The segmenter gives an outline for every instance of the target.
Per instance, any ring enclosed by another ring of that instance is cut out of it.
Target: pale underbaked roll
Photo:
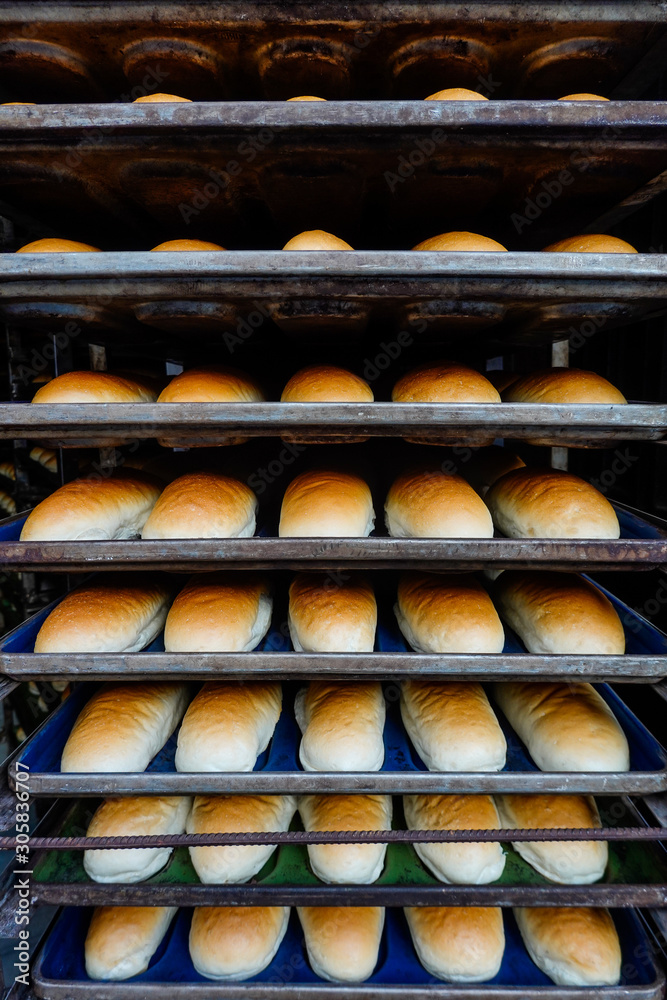
[[[348,251],[353,249],[349,244],[334,235],[322,230],[313,230],[311,231],[305,231],[293,237],[284,245],[283,250],[292,251]]]
[[[106,371],[82,371],[63,373],[39,388],[32,400],[33,403],[127,403],[156,402],[157,393],[149,381],[138,376],[114,374]]]
[[[268,746],[281,713],[282,692],[280,683],[245,682],[241,683],[207,682],[189,706],[179,733],[175,762],[176,771],[185,772],[243,772],[253,770],[258,757]]]
[[[384,907],[344,907],[298,907],[298,914],[304,934],[308,957],[313,971],[322,978],[331,982],[363,982],[372,975],[377,965],[385,917]]]
[[[459,907],[406,907],[404,911],[418,958],[426,970],[437,978],[452,982],[471,983],[488,981],[496,976],[501,966],[505,947],[505,939],[502,912],[501,908]]]
[[[217,538],[252,537],[256,527],[257,497],[245,483],[225,475],[201,472],[181,476],[168,485],[160,497],[143,527],[141,535],[143,539],[190,538]]]
[[[600,816],[594,799],[590,796],[562,795],[527,795],[506,794],[497,797],[496,801],[503,828],[509,829],[602,828]],[[564,884],[589,884],[603,877],[608,860],[608,847],[606,842],[595,841],[579,842],[543,842],[513,843],[514,849],[536,870],[553,881]]]
[[[268,631],[272,612],[272,601],[268,580],[252,572],[235,573],[224,572],[194,575],[176,597],[166,618],[164,641],[165,651],[190,652],[248,651],[255,648]]]
[[[625,396],[603,376],[591,371],[562,367],[553,368],[542,369],[520,377],[503,392],[503,401],[510,402],[565,404],[607,403],[616,404],[627,404]]]
[[[159,947],[177,910],[177,907],[126,907],[116,906],[112,907],[99,907],[94,910],[85,941],[85,965],[87,974],[91,979],[115,981],[125,980],[145,972],[153,956]]]
[[[143,772],[153,758],[166,743],[184,712],[188,698],[188,685],[184,683],[142,683],[108,684],[94,694],[79,714],[64,748],[61,763],[61,772]]]
[[[504,646],[504,630],[494,606],[487,592],[471,574],[438,574],[410,572],[403,574],[399,580],[395,614],[402,633],[413,650],[429,653],[500,653]]]
[[[624,732],[606,702],[590,684],[578,682],[561,683],[517,682],[502,682],[494,685],[494,696],[513,729],[524,743],[537,766],[544,771],[584,771],[609,772],[628,771],[630,767],[629,747]]]
[[[278,951],[287,929],[290,912],[289,907],[200,907],[194,909],[189,938],[189,950],[194,967],[199,974],[213,980],[240,981],[256,975],[268,967]]]
[[[292,403],[325,402],[360,403],[375,401],[371,387],[364,379],[341,367],[330,365],[311,365],[295,373],[286,384],[281,395],[281,401]],[[316,438],[303,436],[296,431],[282,432],[283,440],[298,443],[318,444],[331,443],[359,443],[367,440],[367,436],[361,435],[332,436],[324,434]]]
[[[97,809],[87,829],[86,836],[93,837],[182,834],[186,828],[186,821],[193,801],[188,796],[158,797],[147,796],[105,800]],[[88,850],[84,852],[83,865],[90,878],[99,883],[134,883],[143,881],[163,869],[174,849],[170,847],[151,848],[106,850]]]
[[[625,635],[621,621],[612,604],[598,588],[578,574],[546,571],[505,571],[499,581],[495,593],[497,604],[505,619],[522,640],[529,652],[539,654],[581,654],[622,655],[625,651]]]
[[[44,621],[36,638],[34,653],[89,652],[135,652],[147,647],[161,631],[166,620],[170,593],[169,587],[153,574],[115,574],[80,587],[65,596]]]
[[[622,956],[618,935],[609,911],[603,908],[569,907],[550,907],[546,908],[515,908],[514,913],[526,948],[532,960],[556,985],[573,986],[594,986],[615,985],[620,981]]]
[[[477,252],[493,252],[502,251],[507,252],[504,246],[491,238],[465,231],[453,231],[429,238],[412,248],[414,251]]]
[[[360,574],[344,574],[340,582],[329,573],[298,573],[289,587],[289,601],[288,622],[291,639],[295,650],[310,652],[373,652],[377,622],[377,607],[374,591],[368,579]]]
[[[308,832],[390,830],[392,818],[392,797],[387,795],[307,795],[299,798],[298,806],[304,829]],[[387,848],[387,844],[310,844],[308,848],[309,861],[315,875],[326,883],[370,884],[378,879],[383,870]]]
[[[219,796],[196,796],[187,824],[187,834],[280,832],[288,830],[296,809],[296,798],[288,795],[221,795]],[[208,884],[244,883],[257,874],[276,850],[276,845],[234,845],[213,847],[190,847],[189,852],[194,867],[201,881]]]
[[[21,541],[60,540],[95,540],[137,538],[163,489],[158,480],[137,471],[116,473],[106,478],[100,476],[75,480],[61,487],[35,507],[26,520],[21,533]]]
[[[391,536],[400,538],[419,537],[460,538],[470,537],[489,538],[493,537],[493,525],[490,513],[485,504],[468,483],[459,476],[447,474],[438,469],[403,474],[395,480],[388,493],[385,504],[385,521],[388,532]]]
[[[505,474],[515,469],[525,467],[523,460],[517,455],[505,447],[495,445],[477,450],[472,455],[461,471],[464,477],[477,493],[484,498],[490,487],[498,479]]]
[[[367,537],[373,529],[375,518],[371,493],[366,483],[356,475],[335,471],[318,470],[300,474],[288,486],[282,501],[279,531],[280,537]]]
[[[507,745],[502,731],[481,685],[473,682],[451,682],[408,680],[401,683],[401,715],[407,732],[418,754],[429,770],[448,772],[455,771],[488,772],[501,770],[505,766]]]
[[[493,799],[488,795],[420,795],[404,796],[403,801],[407,828],[411,830],[433,830],[500,829],[500,821]],[[482,843],[416,843],[414,847],[417,854],[433,874],[441,881],[449,883],[480,885],[495,881],[502,875],[505,865],[505,855],[499,842]]]
[[[455,362],[442,361],[424,364],[402,376],[396,383],[392,391],[392,401],[400,403],[491,403],[500,402],[500,394],[487,378],[472,368]],[[433,436],[413,435],[404,439],[411,443],[438,444],[441,440]],[[491,445],[495,436],[491,434],[484,444]]]
[[[495,482],[484,498],[498,530],[510,538],[620,538],[620,526],[614,509],[607,499],[592,485],[579,477],[560,470],[527,467],[509,472]]]
[[[258,383],[248,375],[235,369],[219,366],[208,366],[190,369],[175,376],[158,397],[158,403],[234,403],[261,402],[265,397]],[[170,435],[159,439],[159,443],[165,447],[193,446],[187,439]],[[241,444],[248,440],[246,437],[231,433],[221,435],[219,443],[227,445]],[[204,447],[207,445],[195,445],[195,447]]]
[[[601,234],[585,234],[564,239],[544,248],[545,252],[570,252],[613,253],[635,253],[639,252],[631,245],[620,238]]]
[[[386,709],[382,687],[379,682],[353,683],[314,681],[298,692],[295,702],[295,717],[303,735],[299,755],[302,766],[308,771],[378,771],[383,764],[385,751],[383,737]]]

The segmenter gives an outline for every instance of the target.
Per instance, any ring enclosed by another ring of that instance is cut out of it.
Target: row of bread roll
[[[518,908],[513,912],[530,959],[556,984],[570,986],[600,986],[617,984],[621,976],[621,945],[610,913],[602,908],[565,907],[559,908]],[[423,967],[436,978],[456,983],[486,982],[499,974],[505,949],[504,919],[500,908],[460,907],[406,907],[405,915],[416,954]],[[190,957],[197,972],[208,979],[220,981],[242,981],[259,974],[271,964],[286,933],[290,916],[289,907],[203,907],[194,909],[189,937]],[[298,913],[310,966],[318,977],[336,983],[359,983],[368,980],[377,968],[385,919],[384,907],[298,907]],[[124,980],[145,972],[165,936],[176,910],[168,907],[105,907],[94,910],[85,943],[85,966],[90,979]]]

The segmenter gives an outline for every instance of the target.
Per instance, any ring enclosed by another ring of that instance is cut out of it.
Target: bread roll
[[[377,619],[377,607],[374,591],[368,579],[360,574],[344,574],[341,584],[329,573],[298,573],[289,587],[289,604],[288,621],[291,639],[295,650],[320,653],[331,652],[373,652]]]
[[[409,572],[400,577],[398,587],[398,599],[394,609],[400,629],[413,650],[428,653],[500,653],[504,647],[504,630],[493,604],[486,591],[471,574],[437,574]]]
[[[98,248],[91,245],[76,241],[58,238],[45,238],[28,243],[15,252],[20,253],[71,252],[100,252]]]
[[[295,717],[303,735],[299,755],[302,766],[308,771],[376,771],[381,768],[385,753],[383,736],[386,708],[381,684],[377,682],[332,683],[323,680],[314,681],[298,692],[295,702]]]
[[[117,652],[136,652],[148,646],[162,630],[167,616],[170,589],[161,579],[153,575],[113,573],[108,577],[100,578],[67,594],[48,616],[41,627],[35,640],[34,653]]]
[[[588,234],[580,236],[570,237],[550,245],[544,249],[549,252],[566,252],[617,253],[637,253],[637,250],[624,240],[612,236],[596,234]]]
[[[13,497],[4,490],[0,490],[0,510],[9,515],[13,515],[17,512],[16,503]]]
[[[143,772],[153,758],[168,740],[184,712],[188,698],[188,685],[184,683],[135,683],[107,684],[94,694],[79,714],[64,748],[61,763],[61,772],[82,772],[118,773]]]
[[[405,796],[403,800],[407,828],[411,830],[435,830],[500,829],[500,821],[493,799],[488,795],[415,795]],[[483,843],[415,843],[414,849],[428,869],[440,880],[447,883],[480,885],[495,881],[501,877],[505,866],[505,855],[500,842]]]
[[[281,795],[223,795],[219,796],[196,796],[187,824],[188,834],[278,832],[288,830],[296,809],[296,800],[293,796]],[[235,845],[215,847],[190,847],[189,852],[194,867],[201,881],[208,884],[244,883],[258,873],[276,850],[276,845],[260,845],[240,846]]]
[[[370,489],[364,481],[355,475],[343,472],[319,470],[300,474],[288,486],[282,502],[279,530],[279,537],[367,537],[373,529],[375,517]]]
[[[350,245],[341,239],[331,234],[321,230],[304,231],[288,241],[283,248],[284,251],[348,251],[353,249]]]
[[[298,914],[304,934],[308,957],[313,971],[323,979],[336,983],[360,983],[371,977],[377,964],[385,917],[384,907],[344,907],[298,907]]]
[[[317,101],[326,101],[326,99],[320,97],[310,96],[300,96],[287,99],[287,102]]]
[[[136,98],[132,103],[191,103],[190,99],[174,95],[161,93],[155,93]]]
[[[14,464],[9,461],[0,462],[0,476],[1,476],[11,481],[16,481],[16,470]]]
[[[217,243],[195,239],[176,239],[160,243],[160,244],[150,250],[152,252],[190,252],[221,251],[226,249]],[[172,100],[183,101],[188,99],[176,98],[171,98]],[[161,99],[170,95],[155,95]]]
[[[492,252],[503,251],[507,252],[504,246],[491,238],[467,232],[450,232],[431,237],[412,248],[416,251],[434,251],[457,252],[461,251],[470,252]]]
[[[612,604],[598,588],[578,574],[572,573],[541,571],[505,571],[499,581],[494,595],[498,606],[506,621],[519,636],[530,653],[541,654],[622,655],[625,651],[625,635],[621,621]]]
[[[537,766],[544,771],[581,771],[610,772],[628,771],[630,767],[629,747],[624,733],[608,705],[589,683],[576,683],[502,682],[494,685],[495,698],[513,728],[524,743]]]
[[[507,795],[497,797],[498,811],[504,828],[509,829],[602,828],[600,817],[594,798],[588,796],[564,795]],[[540,842],[514,843],[514,848],[530,865],[547,878],[562,884],[588,884],[599,880],[604,874],[608,859],[608,843],[598,841],[574,842]]]
[[[608,98],[593,94],[587,93],[578,93],[567,95],[557,99],[562,101],[566,100],[571,101],[602,101],[609,102]]]
[[[351,795],[310,795],[300,797],[298,806],[304,829],[308,832],[390,830],[392,818],[392,798],[387,795]],[[387,844],[308,844],[309,861],[315,875],[325,883],[371,884],[379,878],[383,870],[387,848]]]
[[[219,366],[207,366],[188,370],[174,377],[157,399],[159,403],[191,403],[195,402],[212,403],[261,402],[266,398],[255,380],[246,374],[235,369]],[[165,447],[191,447],[190,442],[185,438],[170,435],[159,439],[159,443]],[[227,445],[241,444],[248,440],[247,437],[233,434],[223,434],[218,442]]]
[[[360,403],[373,402],[374,396],[369,384],[362,378],[343,368],[330,365],[313,365],[300,370],[290,378],[282,392],[281,401],[293,403],[324,402]],[[359,443],[367,440],[367,436],[361,435],[332,436],[324,434],[317,438],[305,437],[297,432],[282,432],[283,440],[298,443],[316,444],[335,443]]]
[[[256,975],[268,967],[277,953],[287,929],[290,911],[288,907],[202,907],[194,909],[189,938],[190,957],[197,972],[208,979],[227,981],[241,981]]]
[[[86,832],[87,837],[136,836],[182,834],[186,828],[186,822],[193,801],[187,796],[167,797],[148,797],[106,799],[96,810]],[[143,881],[160,871],[167,863],[173,851],[171,847],[104,850],[85,850],[82,863],[90,878],[99,883],[135,883]]]
[[[138,537],[161,492],[161,487],[156,479],[139,472],[116,472],[108,477],[78,479],[64,485],[36,506],[27,519],[20,534],[21,541],[62,540],[90,540],[123,539]]]
[[[40,464],[50,472],[55,473],[58,471],[58,463],[55,451],[37,446],[30,451],[29,456],[30,459]]]
[[[609,911],[603,908],[567,907],[515,908],[514,913],[526,948],[532,960],[556,985],[571,986],[610,986],[618,983],[621,975],[621,947],[615,927]]]
[[[591,484],[570,473],[553,469],[523,468],[508,473],[495,482],[488,492],[485,499],[496,526],[503,535],[512,538],[603,538],[616,539],[620,537],[620,526],[614,509],[607,499]]]
[[[500,908],[458,907],[405,907],[405,913],[414,946],[421,963],[428,972],[437,978],[452,982],[465,983],[485,982],[495,977],[500,969],[504,953],[505,939],[502,912]]]
[[[244,772],[253,770],[258,757],[268,746],[281,713],[282,701],[281,685],[277,683],[245,682],[207,682],[189,706],[179,733],[175,762],[176,771],[185,772]]]
[[[147,381],[135,376],[129,377],[114,374],[104,371],[84,371],[68,372],[58,376],[39,388],[32,400],[33,403],[130,403],[153,402],[157,399],[157,393],[152,385]]]
[[[483,375],[467,366],[452,362],[441,362],[424,364],[404,375],[395,385],[392,392],[392,401],[402,403],[448,403],[469,402],[492,403],[501,401],[499,393]],[[431,445],[450,443],[449,439],[421,435],[413,435],[404,439],[408,442]],[[491,434],[487,441],[478,443],[492,444],[495,435]]]
[[[116,906],[112,907],[99,907],[94,910],[85,941],[85,961],[86,973],[91,979],[117,981],[129,979],[146,971],[153,956],[159,947],[177,910],[177,907],[160,907]]]
[[[494,445],[488,447],[476,450],[463,469],[462,473],[467,481],[480,496],[484,498],[490,487],[495,481],[508,472],[526,466],[521,458],[505,447]]]
[[[463,88],[451,88],[439,91],[424,99],[427,100],[440,100],[463,101],[485,101],[489,99],[480,93]]]
[[[418,754],[428,769],[434,771],[488,772],[502,770],[506,761],[506,740],[481,685],[473,682],[449,682],[409,680],[401,683],[401,715],[407,732]]]
[[[245,483],[224,475],[203,472],[180,476],[166,487],[144,525],[141,537],[145,539],[252,537],[256,527],[257,497]]]
[[[570,368],[556,367],[536,371],[518,378],[503,393],[503,400],[511,403],[580,404],[599,403],[626,404],[627,400],[622,393],[605,378],[593,372]]]
[[[493,536],[493,526],[491,516],[485,504],[475,492],[460,476],[447,474],[438,469],[427,471],[417,471],[403,474],[395,480],[388,493],[385,504],[385,521],[388,532],[392,537],[489,538]]]
[[[193,576],[177,596],[167,616],[164,637],[165,650],[176,652],[252,651],[265,635],[270,625],[272,610],[272,601],[268,580],[252,572],[235,573],[222,571],[218,573],[200,574]]]

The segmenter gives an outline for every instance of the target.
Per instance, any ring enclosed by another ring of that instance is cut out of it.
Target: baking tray
[[[476,1000],[488,997],[498,1000],[526,1000],[533,997],[548,1000],[625,1000],[657,1000],[663,995],[664,975],[654,963],[653,952],[634,912],[620,909],[612,913],[623,948],[623,977],[618,987],[572,988],[555,986],[529,959],[510,909],[504,911],[506,946],[500,973],[487,983],[470,985],[447,984],[433,978],[421,966],[414,951],[405,919],[400,910],[388,908],[378,967],[368,983],[347,985],[325,983],[310,970],[297,915],[292,913],[288,931],[273,962],[263,973],[244,983],[216,983],[197,975],[189,957],[188,940],[191,911],[181,909],[146,972],[126,982],[109,984],[90,980],[85,972],[83,947],[91,910],[75,907],[64,909],[38,957],[32,975],[36,994],[48,1000],[154,1000],[180,1000],[184,997],[201,995],[208,1000],[227,998],[255,1000],[323,1000],[347,998],[428,1000],[433,997],[450,1000],[461,996]]]
[[[98,884],[85,874],[82,851],[35,852],[31,860],[33,901],[59,905],[93,906],[100,905],[321,905],[390,906],[419,905],[441,906],[550,905],[600,906],[667,906],[667,852],[661,844],[632,841],[609,842],[609,864],[602,882],[584,886],[558,885],[538,874],[510,845],[506,845],[506,864],[502,878],[489,885],[449,885],[438,881],[422,863],[410,844],[388,844],[386,865],[379,879],[371,885],[325,885],[312,873],[305,845],[281,845],[258,874],[249,883],[241,885],[203,885],[196,874],[186,847],[177,847],[165,869],[140,884]],[[599,804],[603,826],[646,826],[628,798],[601,799]],[[48,836],[77,836],[87,829],[96,804],[83,801],[74,804],[63,820],[44,833]],[[394,801],[394,828],[405,828],[400,800]],[[297,816],[290,829],[303,829]]]
[[[387,688],[387,720],[384,733],[385,761],[380,772],[310,772],[301,770],[297,755],[301,738],[292,707],[293,688],[284,685],[284,708],[269,747],[259,758],[254,771],[246,773],[177,773],[174,768],[177,730],[143,773],[61,773],[59,769],[62,751],[76,718],[93,691],[94,685],[83,684],[55,711],[14,756],[9,773],[12,782],[18,766],[29,769],[31,796],[100,796],[247,793],[259,794],[356,793],[424,793],[543,792],[647,794],[667,789],[667,753],[608,685],[598,687],[627,735],[631,753],[631,771],[623,773],[601,772],[540,772],[498,708],[494,706],[508,743],[508,764],[502,772],[428,772],[413,749],[400,720],[397,686]]]
[[[252,653],[165,653],[162,634],[144,651],[136,653],[33,653],[34,642],[42,623],[59,602],[52,603],[0,639],[0,671],[16,682],[26,680],[47,680],[59,678],[94,680],[162,680],[169,679],[200,680],[215,674],[234,679],[308,680],[315,676],[353,680],[375,679],[394,680],[420,675],[462,680],[493,681],[501,674],[519,680],[578,680],[601,681],[619,679],[627,683],[667,678],[667,636],[607,590],[599,586],[618,612],[625,631],[627,652],[623,655],[530,655],[514,632],[504,623],[506,642],[502,654],[424,654],[411,651],[399,629],[389,601],[380,597],[378,626],[374,653],[359,654],[295,652],[286,632],[286,609],[277,600],[272,623],[267,635]]]

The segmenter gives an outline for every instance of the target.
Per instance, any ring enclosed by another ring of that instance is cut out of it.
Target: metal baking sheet
[[[221,983],[205,979],[196,972],[189,957],[188,942],[191,910],[180,910],[145,973],[126,982],[106,983],[89,979],[85,972],[84,943],[91,911],[74,907],[63,910],[36,962],[32,975],[35,992],[47,1000],[177,1000],[190,996],[202,996],[209,1000],[227,998],[255,1000],[359,1000],[404,1000],[446,1000],[462,997],[477,1000],[488,997],[494,1000],[570,1000],[574,996],[579,1000],[657,1000],[663,995],[664,975],[656,966],[643,929],[633,911],[615,910],[612,914],[623,950],[623,978],[617,987],[572,988],[555,986],[530,960],[510,909],[504,911],[506,946],[500,973],[487,983],[470,985],[448,984],[435,979],[426,972],[417,959],[403,914],[397,909],[388,909],[378,965],[372,977],[366,983],[349,985],[325,983],[310,968],[297,915],[293,911],[288,931],[273,962],[265,971],[245,982]]]
[[[281,845],[251,882],[241,885],[202,885],[194,869],[187,848],[176,848],[165,868],[147,881],[136,884],[98,884],[85,874],[82,851],[39,852],[32,859],[32,888],[34,901],[59,905],[93,906],[104,905],[309,905],[401,906],[408,905],[454,906],[564,905],[585,906],[667,906],[667,853],[663,845],[623,841],[609,842],[609,864],[601,882],[584,886],[558,885],[541,876],[507,843],[505,869],[499,881],[484,885],[453,885],[440,883],[422,863],[410,844],[389,844],[383,874],[371,885],[325,885],[312,873],[305,845]],[[628,799],[602,799],[598,802],[604,827],[645,825]],[[96,804],[80,800],[46,835],[76,836],[89,825]],[[399,799],[394,801],[394,828],[406,828]],[[290,828],[302,829],[298,816]]]
[[[626,653],[621,656],[531,655],[505,622],[506,643],[502,654],[427,654],[412,652],[398,628],[391,606],[381,599],[374,652],[362,654],[295,652],[287,634],[285,609],[276,607],[269,633],[252,653],[165,653],[162,635],[140,653],[33,653],[35,639],[42,624],[58,602],[54,602],[0,639],[0,671],[15,680],[46,680],[60,678],[94,680],[162,680],[169,679],[202,680],[214,675],[234,679],[308,680],[315,676],[344,679],[400,680],[416,674],[450,679],[492,681],[500,674],[519,680],[577,680],[602,681],[620,679],[625,683],[667,678],[667,636],[604,588],[600,587],[618,612],[626,634]]]
[[[619,794],[646,794],[667,789],[667,753],[609,686],[603,685],[598,689],[613,710],[626,735],[630,747],[631,769],[627,772],[540,772],[498,708],[494,707],[508,743],[506,768],[499,772],[429,772],[411,745],[400,719],[397,687],[387,688],[387,719],[384,732],[385,762],[378,772],[311,772],[302,770],[298,758],[300,735],[292,707],[293,690],[284,685],[284,708],[269,747],[258,759],[254,771],[243,773],[177,773],[174,766],[178,729],[143,773],[60,773],[61,754],[75,720],[94,689],[92,685],[81,685],[43,724],[14,757],[9,774],[12,781],[18,767],[25,765],[29,770],[32,796],[99,796],[246,793],[260,794],[359,793],[407,794],[412,793],[553,792]]]

